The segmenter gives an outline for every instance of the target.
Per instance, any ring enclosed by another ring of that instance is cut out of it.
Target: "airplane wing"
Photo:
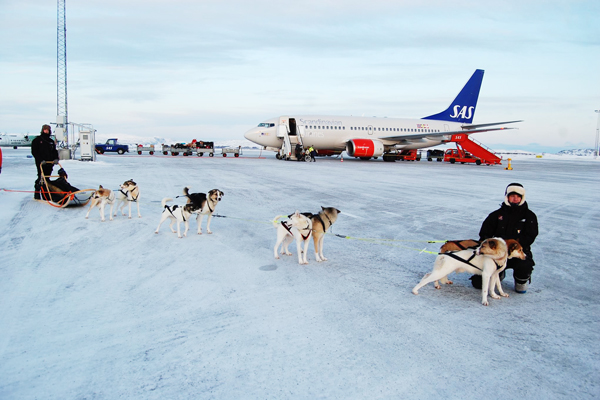
[[[464,129],[476,129],[484,127],[492,126],[497,125],[508,124],[521,122],[524,120],[517,120],[515,121],[511,121],[494,123],[480,124],[476,124],[464,125],[460,126]]]
[[[377,139],[393,142],[404,145],[421,142],[425,139],[440,140],[440,139],[449,141],[454,134],[465,134],[469,135],[475,133],[513,129],[517,128],[511,128],[501,127],[497,128],[477,129],[478,128],[482,128],[488,126],[498,125],[500,123],[490,123],[492,124],[468,125],[463,126],[464,129],[457,131],[450,131],[430,133],[423,133],[402,135],[379,137]],[[520,121],[512,121],[504,123],[518,122],[522,122]]]

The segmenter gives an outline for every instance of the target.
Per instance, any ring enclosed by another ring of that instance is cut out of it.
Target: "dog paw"
[[[486,301],[482,301],[482,305],[486,306],[490,305],[489,304],[487,300]]]
[[[418,290],[414,290],[413,288],[412,292],[414,295],[418,295]]]
[[[207,231],[207,234],[211,234],[214,232],[211,231]]]
[[[280,257],[279,256],[275,256],[275,259],[280,259]]]
[[[501,296],[504,297],[509,297],[509,294],[505,293],[501,293]]]
[[[501,297],[497,295],[493,294],[494,295],[489,295],[494,299],[501,299]]]
[[[451,285],[453,284],[453,281],[449,280],[448,281],[447,279],[446,284]]]
[[[433,286],[436,288],[434,289],[439,289],[437,290],[441,289],[441,285],[437,284]]]

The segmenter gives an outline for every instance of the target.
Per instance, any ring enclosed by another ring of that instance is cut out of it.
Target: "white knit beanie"
[[[513,193],[515,193],[521,196],[521,202],[519,203],[519,207],[525,203],[525,190],[523,186],[521,184],[517,183],[512,183],[507,186],[507,187],[505,191],[505,196],[504,203],[509,206],[510,206],[510,204],[508,200],[508,196]]]

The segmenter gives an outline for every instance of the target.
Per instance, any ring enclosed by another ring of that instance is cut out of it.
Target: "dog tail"
[[[161,204],[162,204],[162,208],[164,209],[166,205],[166,203],[173,200],[172,198],[163,198]]]
[[[279,215],[275,217],[272,222],[274,227],[277,227],[280,222],[279,220],[287,217],[284,215]]]
[[[189,191],[190,187],[185,187],[183,190],[184,195],[187,197],[189,197]]]

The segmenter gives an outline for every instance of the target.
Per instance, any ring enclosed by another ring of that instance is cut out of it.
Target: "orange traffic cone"
[[[343,162],[343,155],[340,155],[341,158],[341,162]]]

